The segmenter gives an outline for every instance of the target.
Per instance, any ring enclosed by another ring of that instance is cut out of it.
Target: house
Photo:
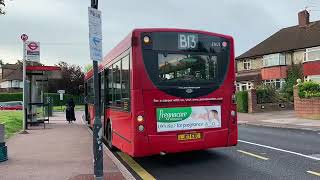
[[[250,89],[260,84],[272,84],[279,90],[284,84],[287,77],[287,71],[288,67],[294,64],[302,64],[302,67],[305,80],[311,80],[320,82],[320,21],[309,22],[309,18],[310,16],[308,11],[305,10],[298,13],[298,20],[299,24],[295,26],[284,28],[280,30],[268,38],[246,52],[237,57],[236,56],[237,78],[237,89],[238,91]]]
[[[17,92],[22,91],[23,86],[23,82],[22,79],[23,73],[22,68],[23,68],[22,64],[17,63],[15,64],[7,64],[0,66],[0,92]]]

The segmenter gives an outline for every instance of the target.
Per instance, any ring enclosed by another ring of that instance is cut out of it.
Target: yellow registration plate
[[[184,134],[180,134],[178,135],[178,139],[179,141],[192,140],[201,139],[201,133],[188,133]]]

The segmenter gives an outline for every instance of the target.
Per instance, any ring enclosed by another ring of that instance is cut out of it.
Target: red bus
[[[209,32],[183,29],[171,29],[157,28],[155,29],[135,29],[109,53],[105,57],[99,68],[101,107],[101,118],[103,126],[104,137],[109,147],[115,147],[135,157],[205,149],[219,147],[236,146],[238,135],[235,96],[235,73],[234,42],[231,36],[223,35]],[[93,72],[89,71],[85,77],[85,94],[87,98],[86,115],[89,124],[93,125],[94,110],[93,99]]]

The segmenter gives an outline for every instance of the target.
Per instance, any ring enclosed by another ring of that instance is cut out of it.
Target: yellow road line
[[[308,173],[318,176],[320,176],[320,173],[312,171],[307,171]]]
[[[117,153],[131,168],[144,180],[157,180],[150,174],[142,167],[136,162],[128,155],[122,152],[117,152]]]
[[[270,158],[268,158],[258,155],[248,152],[241,150],[237,150],[238,152],[251,156],[264,160],[268,160]]]

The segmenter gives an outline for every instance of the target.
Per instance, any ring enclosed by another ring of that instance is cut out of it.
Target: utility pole
[[[93,127],[93,141],[94,163],[94,178],[97,180],[104,180],[103,167],[103,158],[102,135],[102,126],[100,112],[100,107],[99,86],[98,63],[99,59],[101,61],[102,57],[97,58],[90,55],[93,62],[93,68],[94,76],[93,74],[94,82],[94,97],[95,113],[95,117]],[[97,11],[98,7],[98,0],[91,0],[91,8],[97,9],[93,11],[89,9],[89,35],[90,47],[90,51],[97,51],[102,55],[101,45],[102,37],[101,33],[96,33],[101,31],[101,12]],[[93,54],[92,52],[89,54]]]

